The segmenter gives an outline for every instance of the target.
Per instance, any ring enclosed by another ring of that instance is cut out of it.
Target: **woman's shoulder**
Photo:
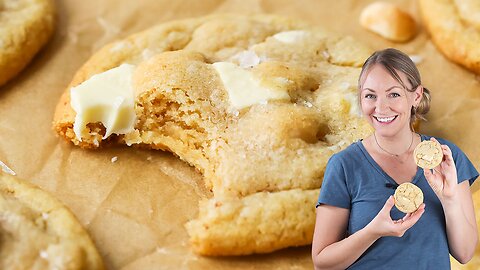
[[[432,137],[436,139],[440,144],[449,146],[449,147],[452,151],[457,150],[457,151],[461,151],[457,145],[451,141],[448,140],[440,137],[427,135],[425,134],[420,134],[423,138],[423,140],[430,140]]]

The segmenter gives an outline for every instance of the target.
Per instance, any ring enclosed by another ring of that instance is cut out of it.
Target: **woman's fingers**
[[[406,230],[410,228],[418,221],[425,211],[425,205],[424,203],[414,212],[410,214],[412,215],[407,216],[408,214],[404,217],[403,221],[401,224],[402,228]]]

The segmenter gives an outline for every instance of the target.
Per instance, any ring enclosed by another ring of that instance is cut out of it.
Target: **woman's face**
[[[404,89],[404,87],[392,77],[388,71],[381,65],[374,65],[367,73],[363,84],[360,90],[360,96],[362,112],[364,116],[380,136],[392,136],[403,130],[410,129],[410,119],[412,106],[417,105],[421,97],[421,86],[414,92],[410,92]],[[412,88],[404,73],[397,71],[397,72],[407,87]]]

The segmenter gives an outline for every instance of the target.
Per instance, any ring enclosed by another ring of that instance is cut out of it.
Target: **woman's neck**
[[[393,156],[397,156],[402,155],[408,153],[412,150],[414,146],[414,142],[416,134],[408,128],[401,131],[394,135],[390,136],[382,136],[376,132],[372,135],[374,140],[373,143],[376,144],[376,148],[378,152],[383,152],[384,154],[388,154]]]

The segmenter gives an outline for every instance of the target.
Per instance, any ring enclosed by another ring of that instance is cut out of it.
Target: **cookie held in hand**
[[[411,213],[416,211],[420,206],[423,202],[424,197],[422,192],[420,188],[413,184],[408,182],[402,184],[397,187],[394,196],[395,201],[395,205],[397,209],[405,213]]]
[[[443,152],[441,146],[438,142],[427,140],[429,141],[423,141],[417,145],[413,152],[415,162],[418,166],[424,169],[432,169],[438,166],[442,162],[443,156]]]

